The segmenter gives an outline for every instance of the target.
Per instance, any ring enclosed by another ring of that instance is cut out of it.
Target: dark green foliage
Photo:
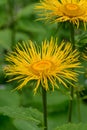
[[[79,124],[67,124],[57,128],[57,129],[54,130],[69,130],[67,129],[72,130],[86,130],[87,128],[87,124],[81,123]]]

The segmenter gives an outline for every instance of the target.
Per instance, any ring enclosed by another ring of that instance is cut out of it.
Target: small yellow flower
[[[59,0],[61,1],[55,0],[41,0],[39,5],[36,6],[36,10],[39,11],[40,11],[40,15],[42,16],[42,19],[50,20],[54,22],[62,22],[67,21],[72,22],[72,23],[77,25],[77,27],[79,26],[79,22],[82,21],[84,24],[84,26],[86,21],[87,23],[87,0]]]
[[[32,41],[30,41],[26,44],[27,43],[19,44],[17,45],[15,51],[9,54],[6,59],[10,64],[5,68],[5,70],[8,76],[12,76],[15,77],[10,80],[17,80],[21,83],[20,84],[17,88],[17,89],[21,89],[23,87],[30,81],[34,82],[35,81],[36,81],[36,85],[34,89],[34,93],[36,93],[38,88],[42,85],[42,86],[47,92],[51,87],[53,91],[54,90],[54,86],[59,87],[58,83],[59,84],[61,83],[66,87],[67,87],[67,83],[72,84],[72,81],[77,81],[77,77],[78,73],[72,68],[79,68],[80,66],[80,64],[78,60],[79,55],[77,51],[76,50],[72,51],[72,46],[70,43],[66,43],[62,42],[60,46],[57,44],[57,40],[51,38],[50,42],[46,40],[42,42],[42,43],[41,47],[36,46]]]

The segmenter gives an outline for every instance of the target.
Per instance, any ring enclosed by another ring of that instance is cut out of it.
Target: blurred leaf
[[[9,29],[5,29],[5,30],[0,31],[0,48],[10,49],[11,43],[11,31]]]
[[[56,112],[54,111],[55,112],[48,117],[49,119],[49,130],[54,130],[54,129],[56,125],[57,126],[58,126],[55,130],[82,130],[86,130],[87,128],[85,129],[78,129],[76,126],[77,125],[79,124],[76,124],[75,126],[76,128],[77,129],[72,128],[74,127],[73,125],[71,129],[71,125],[70,124],[70,129],[69,128],[68,124],[66,124],[67,121],[68,123],[68,107],[66,112],[64,112],[62,111],[57,113],[57,110]],[[85,104],[82,102],[81,101],[80,108],[81,112],[80,113],[81,118],[81,122],[86,124],[87,122],[87,104]],[[79,104],[72,105],[75,107],[73,107],[72,118],[72,122],[76,122],[75,123],[79,122],[79,120],[78,113],[79,115],[78,110],[78,106],[77,105]],[[67,125],[66,128],[67,129],[63,129],[65,128],[65,124]],[[82,126],[80,127],[82,128]]]
[[[6,4],[7,2],[7,0],[0,0],[0,5]]]
[[[14,119],[19,119],[29,121],[31,121],[37,124],[40,124],[42,119],[42,115],[37,109],[29,108],[24,108],[20,107],[22,108],[18,107],[13,107],[3,106],[5,107],[0,107],[0,113],[3,113],[1,114],[6,115]]]
[[[48,97],[47,100],[47,105],[49,112],[48,110],[49,114],[51,112],[60,112],[58,113],[67,111],[69,97],[65,95],[64,95],[60,92],[55,90],[55,91],[50,93],[49,91],[47,97]],[[41,99],[41,95],[35,95],[32,100],[31,103],[31,105],[38,108],[39,110],[42,106]]]
[[[16,35],[16,40],[15,38],[16,41],[15,42],[17,43],[21,41],[29,40],[29,36],[24,33],[20,32],[17,32]]]
[[[0,115],[0,130],[18,130],[14,125],[12,122],[11,118],[10,118],[6,116]]]
[[[49,93],[48,98],[48,105],[49,111],[53,111],[62,112],[67,110],[69,97],[61,93],[61,92],[56,91],[52,93]]]
[[[34,20],[20,19],[17,24],[16,27],[18,32],[21,32],[27,35],[28,36],[30,36],[28,37],[36,41],[41,41],[42,43],[42,39],[44,39],[48,38],[50,34],[53,30],[54,26],[50,27],[51,26],[46,27],[46,25],[42,24],[43,23],[32,21]]]
[[[77,124],[66,124],[55,129],[56,130],[87,130],[87,124],[81,123]]]
[[[4,89],[0,89],[0,106],[11,106],[9,107],[14,106],[18,106],[19,104],[19,96],[17,92],[10,92],[12,91],[8,92],[10,91]]]
[[[14,126],[19,130],[39,130],[39,127],[36,125],[32,123],[30,123],[26,121],[22,120],[17,120],[17,119],[13,121]],[[41,130],[41,129],[40,128],[40,130]]]
[[[7,17],[5,14],[5,12],[1,12],[0,10],[0,28],[2,28],[6,25]]]
[[[33,33],[35,32],[43,34],[45,31],[46,33],[45,27],[44,29],[43,24],[42,26],[40,22],[39,25],[37,22],[33,21],[24,20],[20,20],[18,23],[17,27],[23,30],[20,31],[24,30],[28,32],[32,32],[30,33],[34,32]]]
[[[2,59],[2,62],[0,58],[0,64],[1,64],[0,67],[0,84],[4,84],[5,82],[5,75],[3,71],[3,67],[1,63],[4,62],[3,61]],[[0,86],[0,88],[1,88],[1,87]]]
[[[17,14],[17,18],[28,16],[29,18],[29,14],[30,15],[34,13],[34,8],[35,4],[30,4],[21,9],[19,11]]]

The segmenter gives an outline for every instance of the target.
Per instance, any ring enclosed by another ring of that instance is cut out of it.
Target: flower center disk
[[[67,10],[72,11],[78,10],[79,7],[77,5],[73,4],[67,4],[66,7]]]
[[[81,16],[81,15],[85,13],[84,12],[78,5],[69,3],[68,5],[67,3],[64,7],[64,11],[63,11],[65,15],[66,15],[70,17]]]
[[[32,64],[31,68],[32,72],[36,74],[37,75],[41,73],[44,73],[45,71],[45,73],[50,71],[50,70],[54,69],[54,65],[51,61],[47,60],[42,60],[37,62],[36,62]]]

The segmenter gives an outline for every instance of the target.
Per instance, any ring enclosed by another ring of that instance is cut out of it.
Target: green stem
[[[74,36],[75,36],[74,32],[74,28],[72,23],[70,23],[70,33],[71,41],[73,48],[74,51],[75,47],[75,40]]]
[[[15,1],[13,0],[8,0],[8,10],[10,21],[10,23],[11,27],[10,25],[11,29],[11,47],[13,50],[13,48],[15,44],[15,34],[16,36],[15,24],[14,11]]]
[[[70,86],[70,94],[71,96],[69,106],[69,111],[68,122],[72,122],[72,116],[73,102],[74,90],[73,86]],[[73,51],[75,49],[75,45],[74,34],[74,28],[72,23],[70,23],[70,28],[71,42],[73,47]]]
[[[70,94],[71,96],[69,106],[69,111],[68,122],[72,122],[72,114],[73,102],[73,97],[74,93],[73,95],[74,91],[73,86],[70,86],[70,91],[71,89]]]
[[[78,90],[76,94],[77,94],[77,104],[78,116],[78,121],[81,122],[81,118],[80,105],[80,96]]]
[[[44,130],[47,130],[47,126],[48,128],[47,123],[47,95],[46,91],[42,86],[42,94],[43,106],[43,113],[44,125]]]

